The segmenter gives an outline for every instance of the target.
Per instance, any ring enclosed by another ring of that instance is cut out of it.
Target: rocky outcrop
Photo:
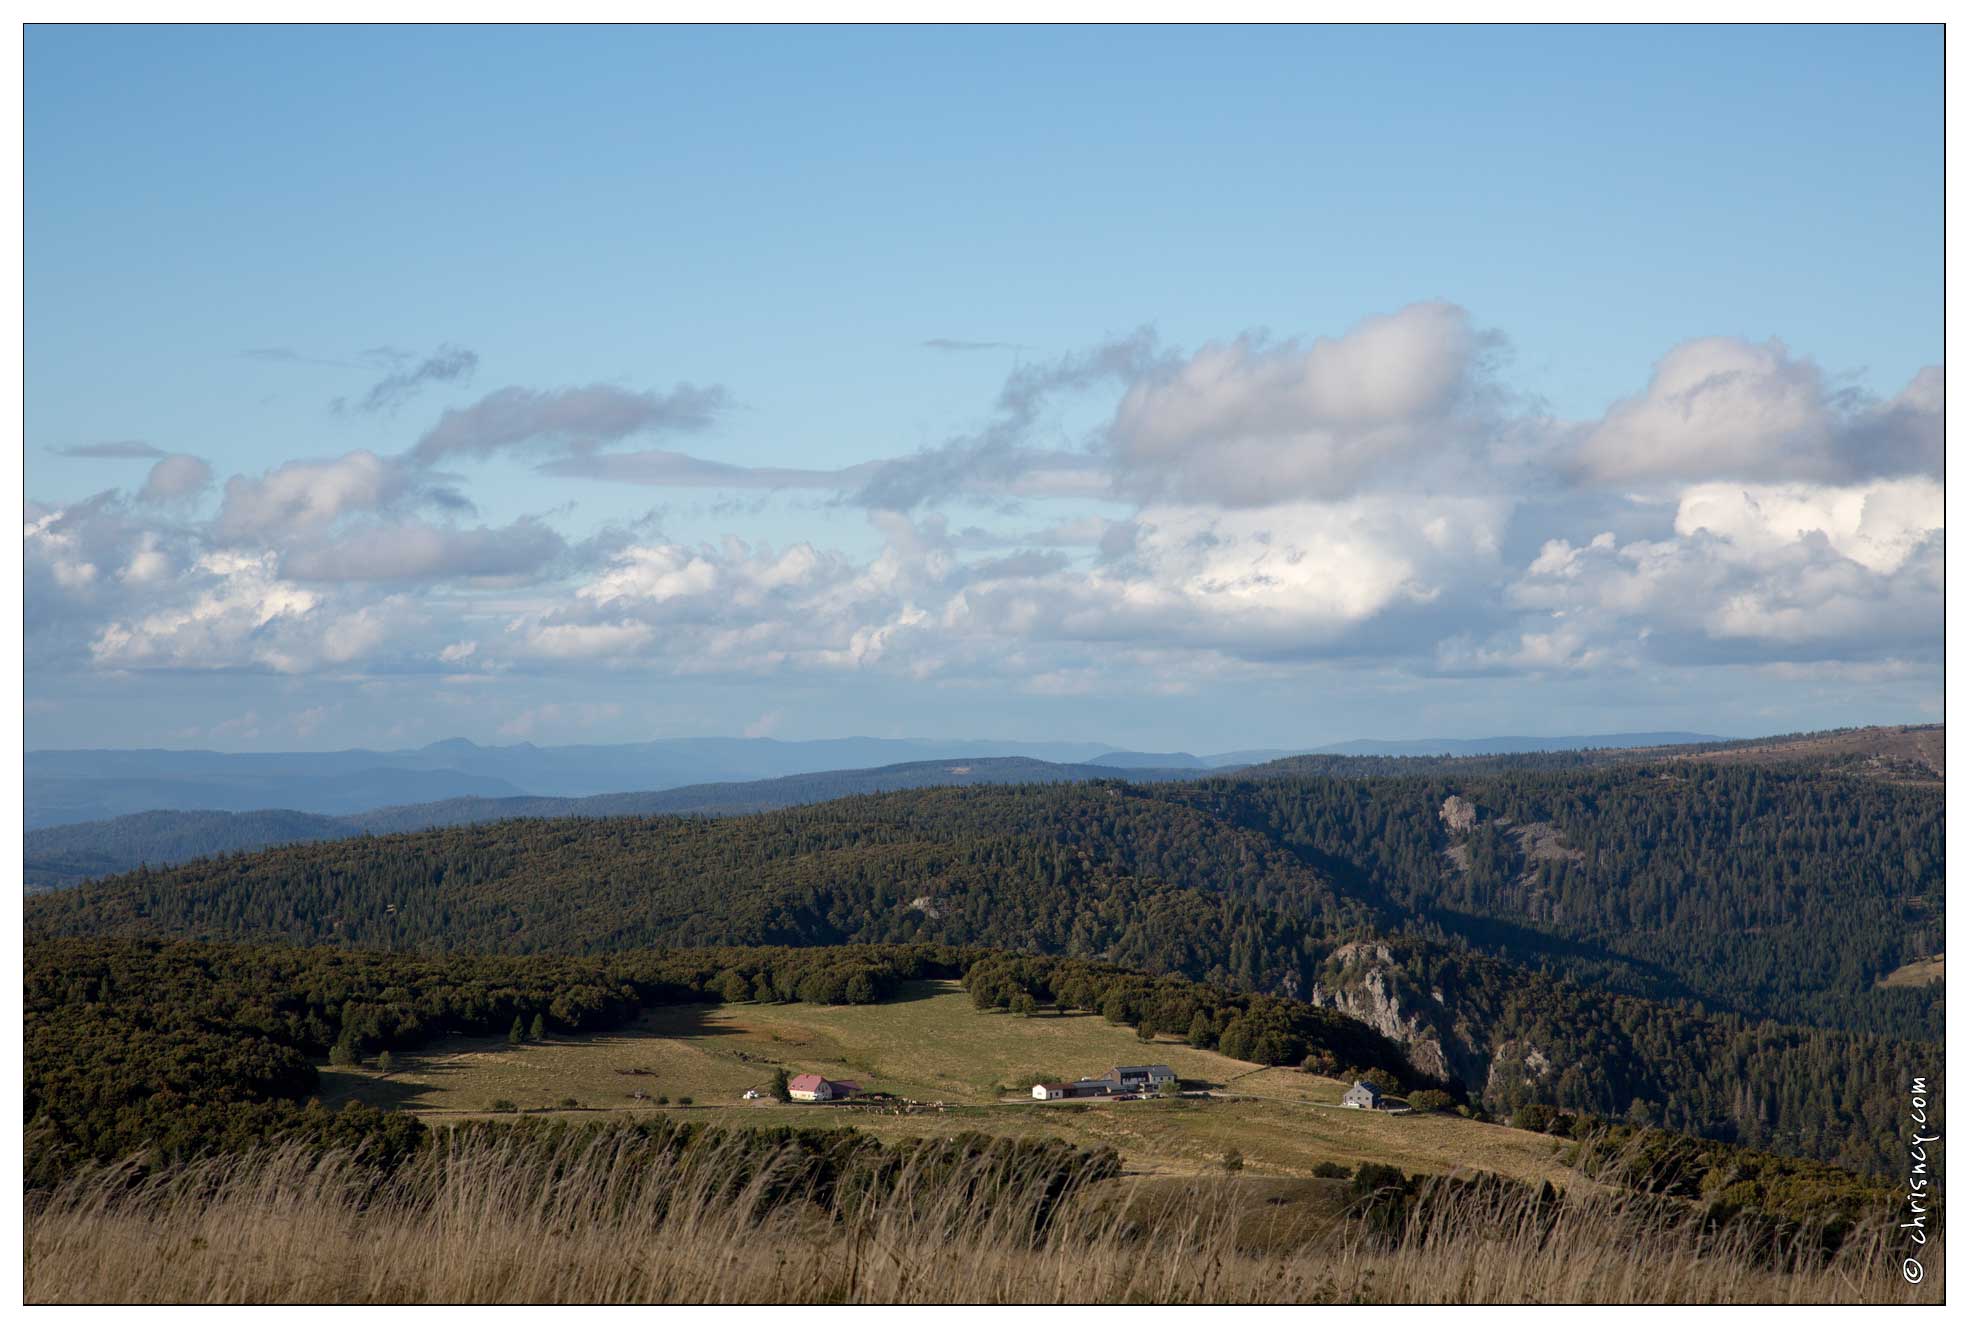
[[[1483,1085],[1483,1096],[1490,1100],[1512,1096],[1512,1089],[1531,1090],[1534,1097],[1552,1079],[1552,1065],[1546,1054],[1534,1045],[1506,1039],[1496,1049]]]
[[[1440,812],[1441,819],[1446,829],[1455,834],[1467,832],[1475,826],[1479,819],[1479,811],[1476,804],[1458,795],[1451,795],[1445,799]]]
[[[1315,983],[1307,1000],[1358,1019],[1400,1046],[1418,1071],[1472,1088],[1485,1084],[1489,1059],[1468,1046],[1457,1034],[1453,1015],[1443,1004],[1440,992],[1417,990],[1396,961],[1391,947],[1385,942],[1353,942],[1339,947],[1330,958],[1326,982]]]

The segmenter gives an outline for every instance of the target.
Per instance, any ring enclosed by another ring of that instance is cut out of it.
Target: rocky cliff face
[[[1359,1019],[1402,1047],[1415,1069],[1443,1079],[1460,1081],[1472,1092],[1480,1092],[1489,1079],[1489,1057],[1483,1050],[1469,1046],[1439,993],[1420,991],[1399,966],[1388,943],[1358,942],[1341,946],[1330,959],[1327,980],[1314,985],[1308,1000]]]
[[[1505,1040],[1495,1049],[1482,1090],[1483,1097],[1488,1102],[1540,1100],[1550,1096],[1539,1093],[1552,1079],[1552,1065],[1544,1052],[1528,1042]]]

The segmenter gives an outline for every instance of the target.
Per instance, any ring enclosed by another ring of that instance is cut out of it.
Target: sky
[[[624,741],[711,734],[1084,740],[1204,752],[1388,738],[1690,730],[1736,736],[1942,716],[1942,36],[1932,28],[282,28],[29,26],[25,62],[25,653],[27,746],[279,749]]]

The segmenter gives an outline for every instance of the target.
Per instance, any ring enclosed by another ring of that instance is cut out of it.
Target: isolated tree
[[[1206,1048],[1214,1041],[1214,1033],[1211,1027],[1209,1017],[1199,1009],[1191,1020],[1187,1037],[1188,1043],[1193,1047],[1201,1049]]]
[[[360,1063],[360,1046],[355,1037],[352,1029],[345,1027],[330,1053],[330,1064],[338,1066],[352,1066]]]
[[[773,1098],[781,1102],[790,1102],[789,1076],[784,1067],[776,1069],[770,1092]]]
[[[507,1041],[512,1046],[518,1046],[524,1042],[525,1033],[521,1017],[516,1015],[510,1028]]]
[[[1220,1165],[1223,1171],[1233,1174],[1241,1172],[1244,1166],[1244,1157],[1238,1149],[1230,1148],[1220,1158]]]
[[[376,1067],[379,1072],[388,1073],[393,1069],[393,1059],[389,1050],[385,1049],[378,1054],[376,1061]]]
[[[544,1040],[546,1036],[546,1028],[543,1014],[536,1013],[529,1029],[529,1041],[539,1042]]]
[[[1036,999],[1030,992],[1021,993],[1015,998],[1013,1007],[1017,1014],[1029,1018],[1038,1015],[1039,1006]]]

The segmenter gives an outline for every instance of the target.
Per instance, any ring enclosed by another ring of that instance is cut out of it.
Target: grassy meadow
[[[1226,1153],[1236,1152],[1253,1175],[1304,1179],[1319,1164],[1395,1163],[1406,1171],[1440,1174],[1475,1169],[1527,1181],[1565,1181],[1558,1142],[1544,1135],[1448,1116],[1362,1112],[1338,1107],[1345,1084],[1287,1069],[1260,1067],[1166,1038],[1143,1044],[1132,1031],[1091,1015],[980,1013],[955,982],[912,983],[901,1000],[869,1006],[737,1004],[652,1009],[635,1025],[603,1035],[509,1046],[503,1039],[454,1039],[397,1057],[388,1073],[364,1066],[321,1068],[323,1102],[333,1107],[348,1099],[414,1112],[435,1122],[486,1116],[501,1099],[522,1111],[575,1116],[668,1112],[719,1125],[848,1125],[886,1139],[975,1130],[1002,1135],[1046,1135],[1084,1146],[1113,1146],[1134,1174],[1179,1177],[1219,1170]],[[1212,1099],[1037,1103],[1029,1097],[1031,1083],[1097,1073],[1112,1064],[1165,1062],[1188,1082],[1212,1086]],[[853,1104],[784,1104],[740,1099],[746,1088],[766,1090],[779,1066],[841,1078],[944,1109],[902,1115]]]

